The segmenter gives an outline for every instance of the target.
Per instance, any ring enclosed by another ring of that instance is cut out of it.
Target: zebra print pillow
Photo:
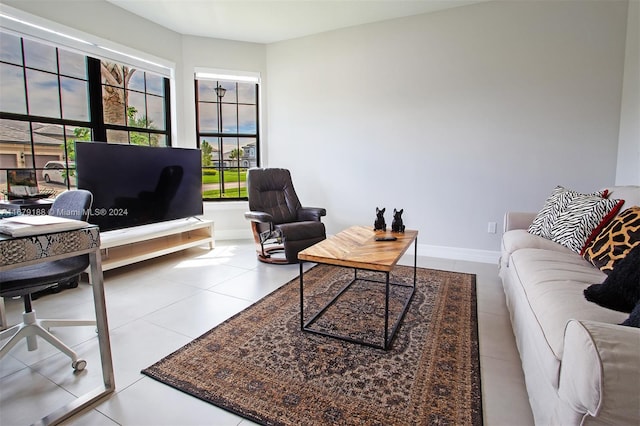
[[[554,222],[550,230],[551,240],[560,244],[576,252],[581,254],[584,247],[600,230],[616,215],[625,200],[609,199],[590,196],[580,196],[570,200]]]
[[[547,239],[551,239],[551,228],[558,217],[565,209],[568,203],[574,198],[587,196],[600,197],[605,197],[608,191],[607,190],[599,191],[589,194],[582,194],[565,188],[561,186],[557,186],[546,200],[544,205],[532,222],[528,230],[529,234],[537,235]]]

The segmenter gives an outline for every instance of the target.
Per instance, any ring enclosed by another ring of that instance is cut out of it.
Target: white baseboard
[[[463,248],[418,244],[418,255],[423,256],[447,259],[468,261],[481,263],[498,264],[500,253],[496,251]],[[239,229],[221,230],[215,229],[214,234],[215,240],[253,240],[252,230],[248,229]],[[412,251],[411,247],[407,253],[411,254]]]
[[[498,264],[500,256],[500,252],[496,251],[452,247],[428,245],[424,244],[418,244],[418,256],[423,256],[448,259],[459,260],[483,263]]]
[[[222,241],[227,240],[249,240],[253,241],[253,235],[251,230],[249,226],[245,229],[236,229],[222,230],[214,229],[214,240],[218,240]]]

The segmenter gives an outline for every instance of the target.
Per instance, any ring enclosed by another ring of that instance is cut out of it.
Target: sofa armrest
[[[519,229],[528,229],[531,224],[538,213],[526,212],[507,212],[504,216],[503,231],[506,232],[510,230]]]
[[[636,328],[590,321],[569,320],[565,330],[564,353],[562,359],[558,394],[575,412],[586,413],[582,424],[588,424],[592,421],[599,424],[640,424],[640,329]],[[594,417],[590,422],[587,416]]]

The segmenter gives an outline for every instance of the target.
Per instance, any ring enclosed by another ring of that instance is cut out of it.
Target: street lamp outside
[[[224,174],[223,151],[223,143],[222,132],[223,128],[222,123],[222,99],[226,92],[226,88],[221,87],[218,82],[215,89],[214,89],[218,98],[218,122],[219,144],[219,148],[218,153],[219,159],[220,181],[221,197],[223,197],[225,192],[224,183]]]

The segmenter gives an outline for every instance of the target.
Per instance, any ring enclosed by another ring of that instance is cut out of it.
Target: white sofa
[[[505,216],[504,234],[502,240],[500,271],[512,325],[520,355],[530,402],[536,425],[640,425],[640,328],[619,326],[630,314],[604,308],[585,299],[582,291],[590,285],[604,282],[606,275],[576,253],[552,241],[526,232],[537,213],[508,212]],[[640,205],[640,186],[610,187],[610,197],[626,200],[620,212],[629,207]]]

